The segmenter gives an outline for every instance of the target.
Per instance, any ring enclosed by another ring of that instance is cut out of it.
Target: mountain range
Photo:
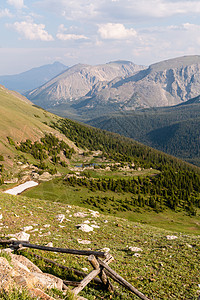
[[[10,90],[13,90],[18,92],[23,93],[29,90],[31,90],[40,86],[51,79],[67,69],[68,67],[58,62],[54,62],[53,64],[49,64],[34,68],[24,72],[18,74],[12,75],[4,75],[0,76],[0,83]]]
[[[82,64],[78,64],[68,69],[64,72],[58,76],[54,78],[42,86],[36,89],[25,94],[32,102],[45,108],[51,108],[58,105],[63,104],[71,104],[75,102],[85,95],[89,93],[95,84],[101,83],[113,80],[115,78],[119,78],[126,77],[131,75],[135,72],[139,70],[144,69],[145,67],[136,65],[131,62],[125,61],[118,61],[100,65],[94,66]]]
[[[138,66],[130,62],[119,61],[97,66],[77,65],[70,68],[68,70],[42,86],[26,94],[27,98],[36,104],[54,111],[60,114],[68,116],[73,113],[74,117],[91,118],[109,113],[120,111],[127,111],[153,107],[159,107],[176,105],[184,102],[200,94],[200,56],[187,56],[171,59],[148,66],[150,67]]]
[[[200,166],[199,118],[200,112],[199,98],[200,90],[199,72],[200,74],[200,56],[185,56],[160,62],[147,67],[139,66],[127,61],[116,61],[101,65],[94,66],[79,64],[67,69],[65,66],[58,63],[53,64],[55,70],[56,66],[65,70],[41,86],[29,92],[25,93],[32,102],[58,115],[85,122],[91,125],[127,136],[152,147],[183,159]],[[49,66],[44,66],[40,69],[30,70],[28,74],[35,74],[41,70],[43,75],[49,70]],[[22,99],[22,95],[11,92],[16,96]]]

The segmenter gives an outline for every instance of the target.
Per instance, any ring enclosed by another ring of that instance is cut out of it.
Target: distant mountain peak
[[[41,67],[35,67],[19,74],[12,75],[0,76],[0,84],[3,84],[7,88],[11,90],[14,90],[18,92],[23,93],[29,90],[31,90],[40,86],[51,79],[59,74],[68,68],[68,67],[61,63],[56,61],[55,63],[39,66]]]

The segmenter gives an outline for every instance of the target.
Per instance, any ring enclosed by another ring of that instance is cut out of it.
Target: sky
[[[139,65],[147,65],[167,59],[187,55],[200,55],[200,0],[34,0],[0,0],[0,75],[15,74],[43,65],[59,61],[68,66],[80,63],[95,65],[117,60],[127,60]]]

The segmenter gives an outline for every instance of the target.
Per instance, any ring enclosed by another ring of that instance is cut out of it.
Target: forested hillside
[[[148,206],[158,211],[162,211],[166,206],[174,210],[179,208],[188,210],[193,216],[197,213],[195,208],[200,207],[199,187],[200,185],[200,172],[199,168],[190,165],[182,161],[128,139],[124,137],[82,125],[69,120],[60,119],[57,123],[53,122],[51,126],[55,129],[58,129],[79,147],[93,151],[98,150],[102,150],[102,157],[105,157],[107,161],[114,161],[119,164],[123,164],[128,162],[130,167],[147,169],[152,168],[160,171],[160,173],[154,177],[148,176],[144,179],[128,179],[124,178],[120,179],[112,180],[104,178],[97,181],[93,178],[89,179],[83,178],[84,179],[70,178],[65,180],[68,184],[73,185],[85,186],[87,188],[93,190],[121,192],[130,192],[132,195],[131,201],[126,200],[124,203],[118,203],[115,209],[118,209],[124,205],[124,210],[130,210],[135,206]],[[86,203],[90,203],[99,208],[109,201],[103,198],[102,202],[98,199],[87,199]]]
[[[165,152],[200,166],[200,142],[199,138],[200,118],[200,106],[197,102],[196,104],[180,105],[175,107],[151,109],[140,111],[135,111],[127,113],[115,114],[106,116],[89,121],[88,123],[99,128],[118,133],[128,137]]]

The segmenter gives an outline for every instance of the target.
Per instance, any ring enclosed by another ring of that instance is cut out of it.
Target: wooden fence
[[[51,251],[60,253],[64,253],[78,255],[83,255],[88,256],[88,261],[92,266],[94,270],[87,274],[78,270],[66,267],[46,258],[44,258],[41,256],[33,253],[34,256],[38,258],[54,264],[63,269],[72,270],[76,274],[80,276],[85,277],[79,282],[70,282],[64,280],[64,284],[67,285],[76,286],[71,290],[76,296],[82,290],[93,280],[97,283],[101,283],[109,292],[114,292],[114,288],[108,277],[112,278],[115,281],[136,295],[141,299],[146,300],[151,300],[139,291],[123,278],[112,269],[111,269],[109,265],[114,259],[109,253],[105,252],[96,251],[82,250],[71,249],[50,247],[38,245],[31,244],[28,242],[24,241],[4,240],[0,240],[0,245],[9,245],[9,247],[17,250],[23,247],[47,251]],[[99,279],[95,277],[99,275]]]

